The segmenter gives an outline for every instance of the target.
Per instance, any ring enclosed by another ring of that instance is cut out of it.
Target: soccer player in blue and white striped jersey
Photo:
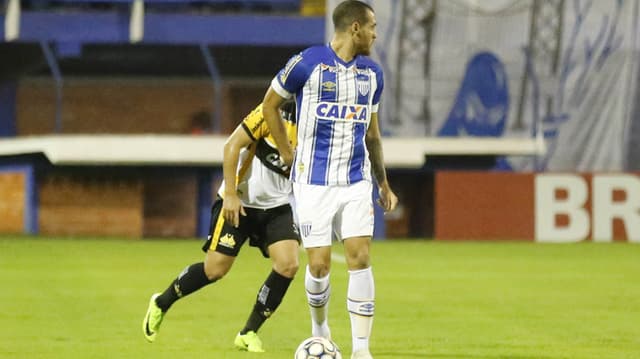
[[[312,318],[312,335],[330,337],[327,314],[330,290],[329,279],[332,235],[343,242],[349,273],[347,304],[351,319],[352,335],[352,358],[370,358],[369,341],[374,311],[375,290],[369,252],[373,232],[372,171],[379,188],[380,204],[386,212],[391,210],[397,205],[397,198],[389,186],[383,161],[377,114],[384,83],[381,67],[367,56],[376,37],[376,21],[373,9],[362,1],[348,0],[338,4],[333,13],[335,33],[329,45],[310,47],[292,58],[274,78],[263,102],[263,113],[285,164],[292,163],[291,171],[297,219],[301,237],[310,262],[306,270],[305,285]],[[277,110],[281,104],[293,96],[297,109],[298,136],[295,157]]]

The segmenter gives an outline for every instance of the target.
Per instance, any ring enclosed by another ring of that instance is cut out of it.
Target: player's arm
[[[386,170],[384,164],[381,137],[378,122],[378,113],[372,113],[371,117],[371,121],[365,138],[365,142],[368,150],[373,173],[379,188],[379,198],[378,203],[387,213],[396,207],[398,200],[395,194],[391,189],[387,179]]]
[[[302,53],[292,56],[287,63],[272,80],[263,100],[263,115],[269,129],[279,151],[281,159],[287,166],[291,167],[293,160],[293,149],[290,143],[285,129],[284,122],[280,117],[279,110],[282,104],[296,94],[305,84],[309,77],[313,67],[308,64],[305,59],[307,50]]]
[[[239,159],[240,151],[244,148],[250,145],[254,141],[240,124],[229,137],[225,143],[223,153],[223,174],[225,184],[222,213],[225,221],[235,227],[239,227],[239,215],[246,215],[240,199],[237,192],[237,170]]]
[[[263,115],[271,134],[275,141],[282,160],[287,166],[291,166],[293,159],[293,150],[289,142],[283,121],[280,116],[279,109],[286,99],[278,94],[270,86],[263,100]]]

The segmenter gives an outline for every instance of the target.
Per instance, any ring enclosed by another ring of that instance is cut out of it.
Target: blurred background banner
[[[509,158],[498,161],[497,168],[509,170],[566,171],[615,171],[635,169],[639,154],[631,146],[640,131],[636,113],[638,50],[638,0],[611,0],[403,0],[399,1],[367,1],[375,8],[378,24],[374,57],[385,69],[385,93],[381,119],[384,134],[404,137],[421,133],[427,136],[490,136],[524,138],[539,137],[547,143],[547,154],[536,158]],[[327,15],[327,39],[332,31],[330,11]],[[328,9],[332,9],[340,0],[328,0]]]

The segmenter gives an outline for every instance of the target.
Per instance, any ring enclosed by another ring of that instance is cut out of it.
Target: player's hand
[[[290,169],[293,162],[293,154],[291,153],[287,153],[289,154],[283,154],[281,155],[282,161],[286,164],[284,165],[288,166]]]
[[[383,209],[385,213],[394,210],[398,202],[398,199],[391,189],[388,184],[386,184],[379,187],[379,197],[377,202]]]
[[[237,194],[234,193],[230,194],[225,194],[225,199],[224,197],[223,204],[222,213],[225,221],[233,226],[237,228],[239,225],[240,215],[247,216],[240,199]]]
[[[291,168],[293,161],[293,151],[289,148],[290,149],[281,150],[280,153],[280,158],[288,168]]]

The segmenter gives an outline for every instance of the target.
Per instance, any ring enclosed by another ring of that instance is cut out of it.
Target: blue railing
[[[0,21],[6,26],[0,26],[0,41],[4,40],[24,42],[89,43],[119,43],[134,42],[156,44],[189,44],[267,46],[304,46],[324,42],[324,17],[302,17],[297,11],[293,13],[272,12],[262,13],[240,12],[228,13],[188,11],[188,6],[182,11],[161,12],[145,11],[136,13],[133,0],[112,0],[108,1],[88,0],[64,0],[60,1],[36,1],[39,5],[30,9],[26,8],[24,1],[20,2],[24,8],[20,11],[8,11],[4,14],[0,14]],[[246,5],[267,4],[274,6],[290,6],[298,8],[301,0],[207,0],[203,1],[181,0],[143,0],[143,4],[242,4]],[[106,4],[127,4],[123,11],[51,11],[45,7],[46,3],[85,4],[101,3]],[[15,24],[13,36],[8,33],[11,23]],[[138,30],[139,36],[132,36],[134,29]]]
[[[153,14],[145,14],[143,36],[139,42],[143,44],[189,44],[267,46],[304,46],[324,43],[324,18],[306,18],[295,16],[221,15]],[[125,43],[130,42],[129,14],[107,13],[84,13],[56,14],[38,11],[23,13],[20,20],[20,34],[15,41],[24,42],[36,42],[45,41],[61,43]],[[4,28],[0,27],[0,36],[4,38]]]
[[[257,8],[283,10],[300,10],[301,0],[144,0],[144,4],[157,5],[204,5],[227,6],[237,9],[248,9]],[[93,5],[97,4],[106,5],[113,4],[115,5],[130,4],[135,0],[56,0],[58,1],[45,0],[23,1],[23,5],[27,7],[34,7],[43,8],[61,5]]]

